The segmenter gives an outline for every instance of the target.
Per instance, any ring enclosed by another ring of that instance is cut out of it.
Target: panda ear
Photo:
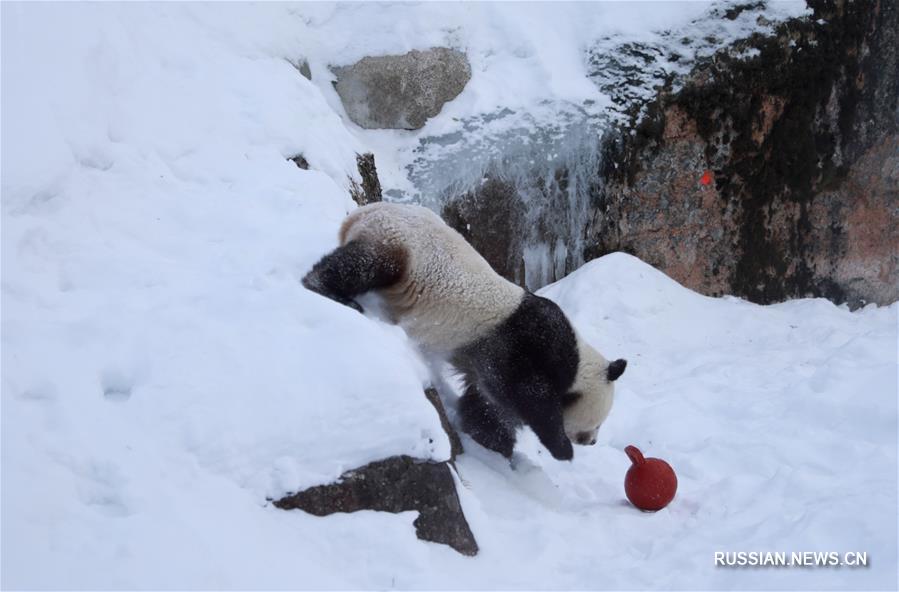
[[[610,363],[607,370],[607,378],[610,383],[616,380],[622,375],[625,370],[628,362],[624,359],[619,359]]]

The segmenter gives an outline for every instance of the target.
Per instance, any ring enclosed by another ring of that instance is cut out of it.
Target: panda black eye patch
[[[590,445],[595,444],[596,441],[593,435],[588,432],[579,432],[576,436],[575,440],[577,444],[582,445]]]
[[[581,398],[581,394],[577,392],[568,392],[562,395],[561,402],[562,408],[567,408],[571,406],[577,402]]]

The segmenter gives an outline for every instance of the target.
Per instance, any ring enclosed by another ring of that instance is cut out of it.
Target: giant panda
[[[457,405],[460,427],[478,443],[510,459],[516,440],[516,429],[523,424],[531,428],[548,451],[558,460],[572,460],[574,444],[595,445],[597,432],[610,410],[614,395],[614,383],[626,369],[625,359],[610,362],[581,338],[556,303],[532,293],[502,278],[465,240],[434,213],[424,207],[381,202],[362,207],[350,213],[339,228],[339,247],[324,256],[301,281],[308,289],[363,312],[355,298],[370,292],[378,294],[389,320],[400,325],[423,352],[446,358],[464,377],[465,390]]]

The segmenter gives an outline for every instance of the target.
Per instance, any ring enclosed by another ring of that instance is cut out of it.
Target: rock
[[[425,391],[426,398],[431,402],[438,414],[442,426],[449,439],[451,447],[451,456],[450,460],[454,461],[456,457],[464,452],[460,437],[454,427],[452,426],[438,392],[434,387],[428,387]]]
[[[478,545],[464,515],[455,486],[453,459],[462,452],[461,440],[449,421],[436,390],[431,387],[424,393],[437,411],[451,443],[452,457],[450,461],[442,462],[421,461],[405,455],[397,456],[374,462],[345,473],[335,483],[317,486],[284,497],[273,502],[276,507],[287,510],[299,509],[318,516],[324,516],[338,512],[353,512],[361,510],[371,510],[391,512],[416,511],[420,513],[414,522],[417,537],[422,540],[449,545],[461,554],[473,556],[478,553]]]
[[[366,57],[352,65],[332,68],[337,79],[335,85],[338,94],[350,119],[361,127],[369,129],[418,129],[424,126],[427,119],[438,114],[444,104],[459,95],[471,76],[471,68],[464,53],[446,48],[438,47],[422,51],[414,50],[402,55]]]
[[[441,214],[444,220],[470,243],[500,275],[520,285],[524,283],[524,264],[522,255],[525,219],[525,206],[514,184],[504,180],[488,177],[474,190],[457,197],[446,203]]]
[[[353,512],[361,510],[372,510],[396,513],[413,510],[420,513],[414,524],[419,539],[448,545],[463,555],[477,555],[478,547],[461,509],[449,463],[421,462],[407,456],[398,456],[371,463],[343,474],[338,482],[314,487],[276,501],[274,505],[282,509],[300,509],[320,517],[337,512]]]
[[[371,153],[357,154],[357,168],[362,180],[361,187],[355,180],[351,180],[350,192],[353,199],[360,206],[382,201],[382,194],[381,187],[376,168],[374,155]]]
[[[291,64],[302,76],[311,81],[311,70],[307,60],[305,59],[301,59],[299,60],[290,62]]]
[[[661,91],[631,128],[606,139],[603,181],[595,199],[585,259],[621,249],[640,257],[692,289],[708,294],[735,294],[763,304],[794,297],[821,296],[855,307],[871,302],[886,304],[899,299],[899,189],[895,178],[899,151],[899,49],[899,6],[890,2],[812,2],[813,17],[784,22],[773,36],[756,35],[696,66],[678,92]],[[713,182],[707,186],[699,182],[705,171],[711,171]]]
[[[309,170],[309,163],[301,153],[292,157],[289,157],[288,160],[294,163],[299,168],[305,170]]]

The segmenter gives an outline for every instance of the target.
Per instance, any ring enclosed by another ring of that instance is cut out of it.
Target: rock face
[[[361,127],[369,129],[420,129],[428,119],[438,114],[444,104],[460,94],[471,76],[471,69],[465,54],[448,48],[432,48],[424,51],[415,50],[402,55],[367,57],[352,65],[332,68],[337,78],[335,86],[350,119]]]
[[[620,250],[637,255],[691,288],[707,294],[735,294],[763,304],[800,296],[821,296],[856,307],[870,301],[885,305],[899,298],[899,66],[899,6],[892,2],[813,2],[814,17],[785,22],[774,36],[755,36],[740,42],[741,58],[725,50],[695,68],[679,92],[661,92],[633,132],[607,138],[605,164],[592,212],[585,259]]]
[[[323,516],[339,512],[353,512],[361,510],[371,510],[391,512],[418,511],[420,516],[413,522],[419,539],[448,545],[463,555],[477,555],[478,545],[463,513],[455,486],[453,461],[462,451],[461,441],[449,421],[436,390],[430,387],[424,394],[434,406],[451,442],[451,460],[444,462],[426,462],[406,456],[398,456],[375,462],[344,473],[336,483],[316,486],[274,501],[275,506],[282,509],[299,509],[318,516]]]
[[[448,225],[455,229],[484,257],[497,272],[514,282],[524,284],[525,276],[522,254],[524,233],[516,229],[522,229],[525,223],[525,205],[513,183],[494,178],[489,178],[476,189],[450,201],[444,207],[441,215]]]

